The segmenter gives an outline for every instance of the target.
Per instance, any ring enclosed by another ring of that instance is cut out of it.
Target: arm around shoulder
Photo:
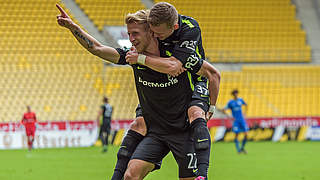
[[[154,56],[147,56],[145,63],[146,63],[145,65],[159,72],[167,74],[174,76],[177,76],[183,72],[184,70],[182,63],[179,60],[172,56],[167,58],[163,58]]]

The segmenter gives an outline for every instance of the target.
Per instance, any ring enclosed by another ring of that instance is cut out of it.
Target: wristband
[[[214,105],[210,105],[208,112],[210,112],[214,114],[215,114],[215,112],[216,106]]]
[[[139,54],[138,56],[137,63],[143,65],[145,65],[146,56],[142,54]]]

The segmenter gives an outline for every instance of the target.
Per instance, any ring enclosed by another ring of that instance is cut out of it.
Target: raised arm
[[[57,4],[56,5],[56,6],[59,10],[61,14],[57,16],[57,21],[59,25],[66,28],[70,30],[79,43],[91,53],[103,59],[113,63],[117,63],[119,60],[120,56],[118,52],[114,48],[107,46],[103,45],[93,37],[91,36],[82,29],[81,30],[80,26],[73,22],[67,13]]]

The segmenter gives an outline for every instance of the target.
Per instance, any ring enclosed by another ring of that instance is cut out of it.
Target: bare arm
[[[164,58],[152,55],[147,55],[145,60],[145,64],[142,64],[158,72],[165,73],[163,74],[168,74],[173,76],[177,76],[183,72],[185,71],[182,64],[179,60],[172,56],[167,58]],[[131,51],[127,53],[126,59],[129,64],[135,64],[137,63],[139,54],[138,53],[134,51]]]
[[[226,109],[222,108],[224,109],[217,109],[220,110],[223,114],[227,115]]]
[[[160,72],[174,76],[178,76],[180,74],[186,70],[182,67],[182,63],[180,61],[173,57],[165,58],[161,58],[154,56],[147,56],[146,58],[145,65],[156,71]]]
[[[91,53],[103,59],[113,63],[117,63],[120,57],[119,53],[113,48],[108,46],[103,45],[87,33],[83,30],[77,25],[71,27],[70,30],[79,43]]]
[[[246,104],[244,104],[244,115],[247,115],[248,105]]]
[[[25,116],[23,114],[23,117],[21,121],[20,122],[23,126],[24,124]]]
[[[120,57],[119,53],[113,48],[108,46],[103,45],[90,35],[87,33],[76,24],[75,24],[64,10],[57,4],[58,5],[56,5],[59,10],[61,14],[57,16],[57,20],[59,25],[66,28],[70,30],[79,43],[91,53],[103,59],[113,63],[117,63]]]
[[[205,61],[203,61],[203,64],[197,74],[204,77],[208,78],[209,82],[209,87],[210,101],[211,105],[215,105],[218,97],[220,81],[220,77],[221,77],[220,73],[214,66],[209,63]]]
[[[224,114],[224,116],[225,114],[227,118],[232,119],[234,118],[229,114],[227,112],[228,109],[226,108],[222,108],[224,109],[217,109]]]

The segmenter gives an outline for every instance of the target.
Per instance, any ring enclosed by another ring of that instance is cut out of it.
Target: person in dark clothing
[[[105,97],[103,99],[103,105],[99,108],[101,108],[98,114],[97,121],[99,122],[100,126],[99,138],[101,139],[103,146],[103,152],[107,152],[108,142],[109,137],[111,130],[111,119],[113,110],[112,106],[108,103],[108,99],[109,98]]]

